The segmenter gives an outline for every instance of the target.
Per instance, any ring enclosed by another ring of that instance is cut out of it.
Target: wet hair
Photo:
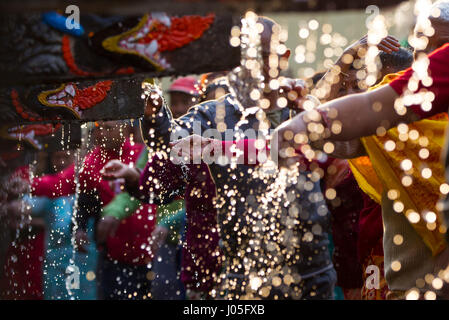
[[[389,68],[395,72],[407,69],[412,65],[413,61],[413,54],[410,50],[403,48],[399,48],[399,51],[393,51],[392,53],[388,53],[381,51],[379,55],[382,65],[382,69]]]

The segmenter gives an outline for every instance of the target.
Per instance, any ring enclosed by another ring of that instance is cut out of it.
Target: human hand
[[[195,163],[202,160],[203,154],[209,154],[212,150],[212,148],[221,146],[221,142],[218,140],[210,138],[205,138],[196,134],[194,134],[187,137],[171,142],[170,141],[171,152],[170,154],[172,158],[184,163]]]
[[[301,111],[303,110],[303,105],[305,98],[308,93],[308,88],[307,90],[305,81],[298,79],[284,78],[281,83],[280,88],[280,96],[287,98],[287,107],[294,110]]]
[[[392,36],[388,36],[383,39],[377,45],[378,49],[387,53],[391,53],[399,50],[400,46],[401,46],[399,42],[395,37]],[[344,50],[344,54],[349,54],[354,57],[356,56],[361,48],[366,49],[368,48],[368,36],[366,35],[361,38],[361,39],[354,43]]]
[[[105,243],[109,237],[113,237],[115,234],[120,224],[120,220],[115,217],[111,216],[106,216],[101,218],[97,226],[97,242],[100,244]]]
[[[126,180],[126,179],[130,179],[133,174],[131,168],[127,165],[116,159],[112,160],[110,160],[103,168],[100,172],[103,178],[107,180],[113,180],[122,178]]]
[[[296,151],[299,149],[302,144],[306,144],[308,140],[306,125],[303,119],[303,114],[299,114],[293,118],[283,123],[277,127],[272,136],[270,149],[271,149],[270,155],[273,161],[277,163],[279,167],[289,168],[301,161],[305,160],[304,156]]]

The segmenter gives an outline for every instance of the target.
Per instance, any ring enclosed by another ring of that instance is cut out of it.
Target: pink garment
[[[125,219],[122,220],[118,228],[114,237],[109,237],[107,241],[107,250],[109,258],[132,265],[144,265],[149,263],[153,257],[152,253],[145,250],[155,226],[156,205],[148,204]],[[117,188],[116,182],[102,179],[101,170],[108,161],[115,159],[127,164],[136,162],[143,148],[142,144],[132,144],[128,140],[122,145],[121,156],[118,150],[106,150],[100,147],[93,149],[86,157],[83,164],[83,168],[79,173],[80,193],[92,191],[97,191],[103,206],[107,205],[115,196],[121,190]],[[52,198],[74,194],[76,192],[74,180],[74,164],[63,171],[58,173],[37,178],[33,180],[33,194],[37,196],[44,196]]]
[[[139,155],[144,145],[134,143],[133,146],[128,139],[122,146],[122,153],[120,157],[119,150],[107,150],[97,146],[87,155],[83,163],[83,167],[79,173],[79,178],[80,192],[85,192],[94,190],[98,191],[100,198],[104,205],[108,204],[115,195],[113,187],[113,183],[102,179],[100,172],[103,167],[109,160],[118,159],[125,163],[136,162]],[[54,174],[46,175],[42,177],[36,178],[32,181],[33,195],[53,198],[70,195],[76,193],[76,187],[74,181],[74,165],[72,165],[61,172]]]

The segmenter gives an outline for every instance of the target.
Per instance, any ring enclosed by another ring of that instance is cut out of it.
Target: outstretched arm
[[[205,138],[199,135],[195,134],[170,143],[172,148],[171,155],[177,162],[192,163],[199,163],[202,161],[208,164],[213,163],[218,163],[224,156],[229,163],[234,157],[237,164],[253,165],[257,165],[265,161],[269,153],[269,141],[250,139],[242,139],[237,141],[231,140],[226,141],[209,138]],[[263,153],[266,157],[259,157]]]
[[[398,114],[393,106],[398,94],[388,85],[372,91],[348,96],[331,101],[322,105],[314,110],[301,113],[294,118],[282,124],[276,129],[275,134],[276,140],[280,158],[288,158],[293,156],[296,150],[309,143],[315,149],[326,150],[326,143],[331,143],[330,150],[334,150],[335,146],[331,142],[340,141],[349,141],[375,134],[377,129],[381,127],[387,130],[401,122],[408,123],[418,120],[418,116],[409,110],[404,114]],[[374,104],[383,106],[379,111]]]
[[[428,72],[432,77],[431,86],[425,87],[420,81],[413,95],[401,100],[403,104],[396,103],[396,99],[409,87],[409,80],[414,76],[414,69],[409,69],[401,76],[389,84],[372,91],[343,97],[326,103],[313,110],[304,112],[284,123],[276,129],[275,135],[278,143],[275,147],[281,157],[286,158],[293,156],[295,150],[308,143],[315,148],[325,148],[326,141],[348,141],[365,136],[374,135],[379,127],[387,130],[402,122],[409,123],[443,112],[447,112],[447,107],[449,100],[449,93],[447,89],[449,85],[449,43],[429,55],[429,63]],[[422,101],[424,97],[433,102],[429,109],[427,104],[423,103],[405,106],[405,100]]]

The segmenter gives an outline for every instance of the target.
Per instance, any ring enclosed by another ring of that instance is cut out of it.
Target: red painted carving
[[[154,29],[150,30],[145,37],[142,38],[137,42],[145,44],[149,43],[154,40],[158,40],[158,51],[161,52],[174,50],[183,46],[201,37],[205,30],[207,30],[213,22],[215,18],[215,14],[210,14],[204,17],[198,16],[171,17],[170,21],[171,21],[170,27],[163,23],[156,21]]]
[[[11,96],[12,102],[16,111],[23,119],[31,121],[43,121],[44,119],[34,114],[28,113],[21,104],[19,100],[19,96],[17,91],[14,88],[11,92]]]
[[[76,94],[74,100],[74,105],[78,107],[83,110],[88,109],[99,103],[105,99],[112,85],[112,80],[108,80],[97,83],[93,86],[88,87],[84,89],[79,89],[75,86]]]
[[[106,73],[92,72],[85,71],[79,68],[76,64],[75,60],[71,51],[70,38],[67,34],[62,37],[62,52],[64,60],[72,73],[81,76],[101,76],[106,75]],[[133,67],[126,67],[118,69],[113,73],[117,74],[131,74],[135,72]]]

